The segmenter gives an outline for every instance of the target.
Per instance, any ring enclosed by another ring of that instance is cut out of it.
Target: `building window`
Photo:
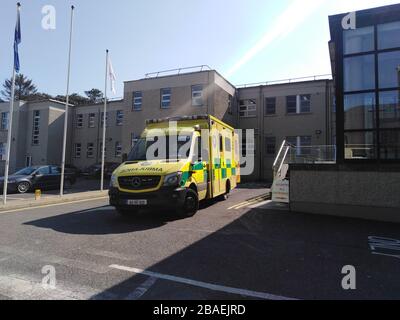
[[[88,123],[88,127],[90,128],[94,128],[95,126],[95,119],[96,115],[95,113],[91,113],[89,114]]]
[[[104,112],[101,112],[101,127],[105,126],[104,125]],[[106,126],[107,128],[109,123],[108,122],[109,114],[110,113],[106,112]]]
[[[400,96],[398,91],[386,91],[380,92],[379,99],[380,105],[379,109],[380,117],[379,115],[380,128],[388,129],[392,128],[396,128],[396,129],[400,128]]]
[[[228,114],[231,115],[233,114],[233,97],[234,96],[230,95],[228,97]]]
[[[311,95],[309,94],[302,94],[304,95],[299,95],[287,96],[286,98],[287,108],[286,106],[287,114],[295,114],[310,113],[311,111]]]
[[[266,98],[265,113],[267,115],[272,115],[276,114],[276,98],[274,97],[268,97],[270,98]]]
[[[139,137],[134,133],[132,133],[131,136],[131,147],[133,148],[139,140]]]
[[[77,117],[76,127],[79,128],[83,128],[84,119],[84,115],[82,114],[78,114]]]
[[[115,144],[115,157],[121,157],[122,155],[122,146],[121,142],[117,141]]]
[[[9,126],[9,112],[2,112],[1,115],[1,130],[8,130]]]
[[[380,151],[380,157],[381,159],[390,160],[400,159],[400,130],[381,130],[380,133],[380,142],[379,144],[380,148],[379,153]]]
[[[203,86],[201,85],[196,85],[192,86],[192,106],[203,106]]]
[[[297,112],[297,96],[287,96],[286,99],[287,110],[287,114],[296,114]]]
[[[311,96],[310,94],[306,94],[304,95],[300,95],[300,113],[307,113],[311,112]]]
[[[345,132],[345,159],[374,159],[377,157],[376,148],[376,137],[375,132],[371,131],[354,131],[350,132]]]
[[[375,68],[374,55],[365,55],[361,56],[349,57],[344,59],[344,91],[347,92],[355,91],[370,90],[375,88]]]
[[[395,51],[393,52],[389,52],[378,54],[379,76],[379,88],[396,88],[400,87],[400,51]]]
[[[377,30],[378,28],[378,49],[380,50],[400,47],[400,40],[399,36],[400,30],[400,23],[399,21],[397,22],[390,23],[378,25]]]
[[[6,158],[6,143],[0,142],[0,160],[5,160]]]
[[[257,107],[256,100],[254,99],[247,99],[245,100],[240,100],[239,105],[239,113],[240,117],[245,118],[256,117],[257,115]]]
[[[32,141],[32,145],[39,145],[40,141],[39,139],[40,131],[40,111],[38,110],[33,112],[33,128]]]
[[[93,158],[94,156],[94,143],[88,143],[87,146],[87,158]]]
[[[364,28],[359,28],[352,30],[348,30],[344,32],[344,54],[350,54],[366,52],[373,51],[374,49],[374,27],[366,27]]]
[[[116,114],[116,125],[118,126],[122,126],[123,124],[124,114],[123,110],[118,110]]]
[[[375,97],[375,93],[365,93],[363,94],[351,94],[345,95],[344,100],[344,122],[345,130],[353,130],[368,129],[372,129],[376,127],[376,118]]]
[[[276,137],[267,137],[265,138],[266,144],[266,154],[270,156],[274,156],[276,153]]]
[[[81,156],[82,147],[81,143],[76,143],[75,146],[75,158],[80,158]]]
[[[161,90],[161,107],[162,109],[167,108],[169,108],[171,104],[171,89],[169,88],[164,88],[162,89]]]
[[[133,92],[133,110],[136,111],[140,111],[142,109],[142,105],[143,99],[142,92],[140,91],[135,91],[137,92]]]

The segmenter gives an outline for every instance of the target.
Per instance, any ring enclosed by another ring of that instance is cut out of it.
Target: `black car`
[[[100,178],[101,176],[101,169],[102,165],[100,164],[95,164],[86,168],[81,174],[89,178]],[[121,163],[107,162],[106,161],[104,168],[104,173],[106,178],[111,177],[111,176],[113,172],[120,164]]]
[[[56,189],[60,187],[61,177],[61,168],[57,166],[46,165],[48,166],[33,166],[25,168],[9,176],[8,181],[8,191],[15,191],[19,193],[25,193],[32,190],[39,189],[45,190]],[[70,171],[66,169],[65,174],[65,182],[67,183],[74,184],[76,181],[75,173]],[[2,190],[4,183],[4,177],[0,177],[0,187]]]

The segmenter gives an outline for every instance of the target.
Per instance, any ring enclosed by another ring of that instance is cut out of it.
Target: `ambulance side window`
[[[225,138],[225,149],[227,152],[231,152],[232,148],[231,141],[231,139],[227,138]]]
[[[220,137],[220,152],[223,152],[224,148],[223,150],[223,138],[221,134]]]
[[[202,160],[201,158],[202,154],[202,142],[201,137],[197,137],[196,140],[195,144],[194,157],[194,161],[198,162]]]

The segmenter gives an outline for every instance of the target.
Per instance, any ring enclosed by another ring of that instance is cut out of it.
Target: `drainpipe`
[[[264,180],[264,157],[263,159],[264,151],[263,145],[264,135],[264,128],[263,124],[264,118],[264,111],[263,92],[263,88],[261,85],[259,88],[259,99],[260,103],[259,104],[260,108],[259,115],[260,113],[258,129],[259,137],[259,153],[258,151],[260,162],[259,160],[260,180]]]

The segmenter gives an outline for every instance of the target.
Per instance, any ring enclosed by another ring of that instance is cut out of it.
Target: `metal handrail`
[[[273,164],[273,169],[276,166],[281,153],[282,153],[283,149],[286,144],[286,140],[284,140],[281,146],[277,156]]]
[[[316,81],[317,80],[331,80],[333,75],[329,74],[324,74],[322,75],[307,76],[303,77],[278,80],[267,81],[265,82],[251,83],[239,85],[236,85],[237,88],[245,88],[249,87],[266,85],[279,84],[291,83],[295,82],[306,81],[307,79]]]
[[[180,68],[173,69],[160,71],[153,72],[145,74],[145,77],[148,78],[156,77],[156,78],[163,74],[168,73],[170,73],[177,72],[174,74],[171,75],[177,75],[181,74],[181,71],[189,70],[194,69],[200,69],[200,72],[204,70],[206,68],[209,70],[213,70],[207,65],[199,65],[201,66],[196,66]]]

